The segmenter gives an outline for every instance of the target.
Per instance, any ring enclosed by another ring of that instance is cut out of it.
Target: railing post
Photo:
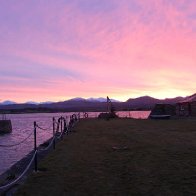
[[[36,130],[37,124],[36,126],[36,121],[34,121],[34,151],[36,154],[35,155],[34,162],[35,172],[37,172],[37,139]]]
[[[64,117],[66,118],[66,123],[67,135],[69,134],[69,129],[68,116]]]
[[[55,118],[53,116],[53,149],[55,149]]]
[[[78,121],[80,121],[80,111],[78,114]]]
[[[63,129],[64,135],[66,133],[67,135],[67,129],[66,122],[66,118],[63,117]]]
[[[64,120],[66,131],[66,132],[68,136],[68,131],[67,122],[66,118],[68,117],[66,117]]]
[[[60,119],[61,125],[61,135],[62,133],[61,139],[63,139],[63,122],[62,121],[63,117],[61,115],[61,121]]]
[[[69,132],[71,132],[72,124],[72,116],[70,116],[69,123]]]

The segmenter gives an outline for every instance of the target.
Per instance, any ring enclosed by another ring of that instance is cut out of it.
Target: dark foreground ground
[[[42,171],[32,174],[27,181],[18,191],[17,195],[43,195],[52,195],[56,196],[67,195],[155,195],[153,196],[164,195],[170,196],[179,195],[196,195],[196,120],[192,119],[186,120],[169,120],[163,121],[119,119],[110,121],[98,120],[82,120],[75,128],[75,132],[68,136],[58,143],[56,150],[51,152],[47,157],[43,159],[39,165]]]

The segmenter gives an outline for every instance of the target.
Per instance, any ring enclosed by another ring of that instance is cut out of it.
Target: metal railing
[[[68,117],[65,117],[61,116],[61,117],[57,119],[54,116],[52,120],[53,121],[52,126],[47,128],[41,127],[35,120],[34,124],[34,128],[28,136],[24,139],[17,143],[13,144],[0,144],[0,147],[7,148],[17,146],[22,144],[26,141],[33,135],[34,135],[34,147],[33,151],[34,151],[31,159],[26,167],[22,173],[16,178],[6,184],[1,184],[0,187],[0,191],[4,191],[20,181],[30,168],[34,161],[34,169],[36,173],[38,170],[38,154],[48,150],[53,146],[53,149],[55,149],[57,139],[58,140],[62,140],[64,134],[69,135],[67,134],[71,133],[72,129],[75,125],[80,119],[80,114],[78,113],[79,114],[74,114]],[[37,143],[37,132],[38,130],[47,131],[51,129],[52,128],[52,138],[50,138],[48,144],[45,148],[41,148],[41,144],[38,148]],[[67,122],[67,119],[69,119],[69,122]],[[87,115],[84,117],[88,117]]]

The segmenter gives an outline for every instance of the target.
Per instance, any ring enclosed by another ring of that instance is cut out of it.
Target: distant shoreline
[[[39,113],[56,113],[73,112],[105,112],[107,111],[99,110],[75,110],[59,109],[20,109],[6,110],[2,110],[1,108],[0,113],[9,114],[22,114]],[[150,109],[138,108],[138,109],[122,110],[117,110],[114,112],[125,111],[150,111]]]

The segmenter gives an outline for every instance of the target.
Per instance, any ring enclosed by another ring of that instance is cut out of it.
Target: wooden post
[[[34,162],[35,172],[37,172],[37,151],[36,153],[37,149],[37,144],[36,131],[36,125],[37,127],[36,122],[35,120],[34,125],[34,151],[36,154],[35,155]]]
[[[72,125],[72,116],[70,116],[69,125],[69,130],[71,133]]]
[[[0,133],[8,133],[12,132],[12,125],[11,120],[0,120]]]
[[[61,132],[62,134],[61,139],[63,139],[63,122],[62,121],[63,117],[61,115],[61,121],[60,119],[61,125]]]
[[[53,149],[55,149],[55,118],[53,116]]]
[[[68,117],[67,115],[65,118],[66,127],[67,135],[69,134],[69,126],[68,128],[69,124],[67,123],[68,119],[67,121]]]
[[[64,129],[66,129],[66,133],[68,136],[68,131],[66,118],[64,118]]]

